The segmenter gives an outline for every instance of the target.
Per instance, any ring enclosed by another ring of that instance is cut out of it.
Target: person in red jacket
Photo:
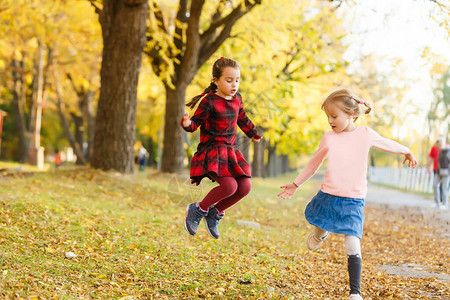
[[[206,177],[220,184],[208,193],[202,201],[188,204],[186,208],[185,227],[189,234],[195,235],[199,224],[204,216],[209,235],[216,239],[220,236],[218,228],[219,221],[223,218],[225,210],[235,204],[249,193],[251,189],[251,174],[250,167],[240,151],[236,147],[236,130],[238,125],[253,142],[259,142],[262,137],[257,132],[255,126],[247,116],[243,106],[242,98],[238,92],[240,76],[240,66],[235,60],[223,57],[215,61],[212,70],[212,81],[202,94],[194,97],[186,105],[192,109],[199,101],[200,103],[192,118],[186,112],[181,121],[182,128],[189,132],[193,132],[200,126],[200,142],[191,162],[190,177],[193,183],[198,184]]]
[[[439,152],[441,148],[445,143],[443,137],[439,137],[431,148],[427,164],[427,168],[428,174],[431,174],[431,171],[433,171],[433,190],[436,208],[440,208],[441,203],[445,203],[442,198],[444,194],[442,189],[444,188],[440,183],[438,171],[438,160]],[[430,167],[433,166],[433,168]]]
[[[62,165],[62,162],[61,153],[57,148],[55,151],[55,155],[54,159],[55,167],[57,168]]]

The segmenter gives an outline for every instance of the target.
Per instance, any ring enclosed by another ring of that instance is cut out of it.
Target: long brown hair
[[[226,67],[230,67],[238,69],[240,69],[240,66],[238,62],[232,59],[228,58],[221,57],[220,59],[217,59],[213,65],[212,71],[212,75],[213,79],[218,79],[222,76],[223,70]],[[185,105],[189,107],[189,108],[193,109],[200,100],[211,92],[215,93],[217,90],[217,86],[214,82],[210,82],[212,83],[205,89],[201,95],[198,95],[194,97]]]
[[[330,103],[334,103],[340,107],[345,113],[349,114],[353,114],[355,122],[361,114],[368,114],[371,110],[371,106],[365,101],[361,99],[348,89],[341,89],[333,92],[326,98],[322,105],[322,110],[326,110],[326,108]],[[362,109],[362,105],[366,106]]]

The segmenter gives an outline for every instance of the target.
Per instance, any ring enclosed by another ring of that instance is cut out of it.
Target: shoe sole
[[[184,221],[184,226],[187,232],[191,235],[195,235],[195,233],[192,234],[188,229],[187,221],[186,223],[188,213],[189,207],[191,204],[188,204],[186,208],[185,220]]]

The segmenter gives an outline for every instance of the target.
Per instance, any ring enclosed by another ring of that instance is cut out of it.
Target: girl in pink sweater
[[[389,152],[406,155],[403,164],[408,160],[408,165],[414,168],[417,164],[417,160],[408,148],[396,142],[381,136],[373,130],[365,126],[357,127],[354,123],[361,114],[368,114],[371,109],[369,104],[360,99],[353,93],[346,89],[340,89],[330,94],[322,104],[322,108],[326,114],[332,130],[325,133],[317,150],[307,165],[292,183],[280,187],[284,190],[277,196],[286,199],[291,198],[300,186],[316,173],[326,156],[329,162],[321,188],[317,194],[308,204],[305,210],[305,217],[313,226],[313,231],[307,239],[307,245],[310,250],[317,250],[331,232],[345,235],[345,247],[348,258],[348,268],[350,283],[350,300],[362,299],[360,295],[360,287],[362,264],[360,241],[362,234],[364,217],[363,213],[364,201],[367,191],[367,182],[366,178],[369,149],[373,147]]]

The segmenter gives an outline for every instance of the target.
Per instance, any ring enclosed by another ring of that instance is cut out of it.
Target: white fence
[[[425,168],[414,168],[375,167],[369,167],[368,174],[368,181],[370,182],[383,184],[395,187],[404,189],[410,191],[428,193],[432,193],[433,173],[429,174]]]

